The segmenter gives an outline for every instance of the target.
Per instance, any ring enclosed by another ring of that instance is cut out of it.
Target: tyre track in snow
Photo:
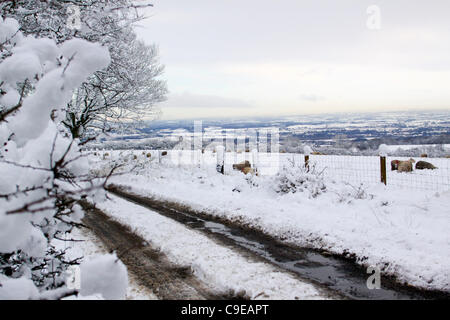
[[[362,299],[450,299],[448,293],[436,291],[427,291],[396,283],[394,278],[382,277],[383,287],[378,290],[369,290],[366,285],[367,275],[366,270],[347,259],[341,257],[318,253],[316,250],[301,248],[282,243],[275,239],[258,231],[238,225],[202,212],[198,212],[181,204],[145,197],[132,193],[124,186],[109,185],[107,190],[123,199],[137,204],[183,224],[189,228],[200,231],[220,244],[228,246],[249,258],[259,261],[268,262],[306,282],[314,284],[330,297],[339,298]]]
[[[85,212],[85,216],[83,222],[102,242],[110,251],[115,251],[120,259],[127,267],[128,271],[134,275],[140,284],[150,289],[159,299],[168,300],[188,300],[223,299],[240,298],[226,295],[219,295],[211,292],[211,290],[193,276],[190,269],[176,266],[169,262],[166,256],[162,253],[154,249],[142,238],[137,235],[129,228],[112,219],[87,201],[83,201],[81,204]]]

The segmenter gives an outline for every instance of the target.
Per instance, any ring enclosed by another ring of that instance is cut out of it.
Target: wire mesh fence
[[[345,182],[355,185],[363,184],[368,185],[374,185],[385,181],[388,187],[403,188],[409,188],[425,190],[444,191],[450,190],[450,158],[413,158],[412,171],[408,172],[400,172],[391,168],[391,160],[407,161],[411,158],[391,157],[385,157],[385,174],[383,178],[383,164],[378,156],[351,156],[329,155],[309,155],[286,153],[242,152],[223,152],[223,171],[226,175],[233,171],[233,164],[248,161],[252,167],[261,175],[275,175],[286,166],[307,165],[314,168],[316,172],[320,172],[326,177],[333,180]],[[180,166],[215,167],[218,163],[219,153],[212,150],[170,150],[164,151],[156,150],[119,151],[122,156],[136,155],[149,161]],[[431,164],[434,169],[415,169],[420,161]],[[98,152],[99,156],[109,155],[113,151]]]
[[[368,184],[381,183],[380,162],[379,157],[365,157],[343,156],[335,156],[311,155],[309,161],[311,165],[315,165],[318,170],[324,173],[325,176],[334,180],[347,182],[356,185],[363,183]]]

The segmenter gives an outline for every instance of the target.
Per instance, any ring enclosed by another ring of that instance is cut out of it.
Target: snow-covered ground
[[[280,177],[263,175],[249,178],[240,173],[228,170],[226,175],[218,174],[212,166],[181,166],[144,160],[142,168],[135,173],[114,177],[111,182],[131,187],[134,192],[143,195],[180,202],[193,208],[233,221],[237,221],[294,244],[323,249],[340,254],[355,254],[360,264],[378,266],[385,274],[393,274],[400,280],[419,287],[431,289],[450,290],[450,232],[450,191],[439,192],[397,188],[376,184],[363,187],[349,185],[325,178],[326,190],[314,198],[309,191],[283,194],[275,191]],[[91,166],[99,168],[109,162],[91,156]],[[151,223],[149,215],[141,217],[141,222],[147,221]]]
[[[183,225],[157,213],[114,196],[110,195],[111,200],[96,204],[100,209],[121,223],[129,226],[141,236],[151,243],[153,247],[162,251],[174,263],[181,266],[190,266],[195,276],[216,289],[218,293],[229,292],[240,292],[245,291],[246,295],[253,299],[318,299],[327,298],[326,294],[320,292],[314,285],[301,281],[289,274],[281,271],[266,263],[252,261],[229,248],[219,245],[201,233],[187,228]]]

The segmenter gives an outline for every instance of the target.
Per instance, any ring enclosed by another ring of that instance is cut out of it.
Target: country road
[[[137,205],[110,194],[110,201],[99,204],[97,209],[84,202],[85,215],[84,222],[90,229],[92,234],[99,239],[108,250],[117,252],[118,256],[128,268],[129,273],[138,284],[150,290],[160,299],[335,299],[340,297],[332,292],[303,279],[290,272],[266,262],[259,256],[230,244],[224,244],[184,225],[146,208]]]
[[[367,273],[360,267],[348,260],[304,248],[298,248],[282,243],[263,234],[207,216],[176,204],[138,196],[115,186],[110,186],[109,191],[139,209],[144,214],[156,214],[175,221],[183,227],[202,234],[219,246],[225,247],[255,263],[264,263],[300,283],[306,283],[317,291],[315,298],[342,299],[409,299],[448,298],[445,294],[418,290],[398,284],[392,279],[383,279],[383,288],[378,290],[369,290],[366,285]],[[161,299],[212,299],[253,298],[244,291],[218,290],[212,284],[200,279],[193,274],[191,265],[180,266],[171,262],[159,248],[153,248],[149,241],[137,233],[135,229],[118,222],[100,210],[86,203],[84,207],[87,213],[84,221],[110,250],[116,250],[119,256],[142,285],[150,289]]]

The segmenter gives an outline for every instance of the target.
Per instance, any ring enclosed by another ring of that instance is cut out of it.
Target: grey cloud
[[[395,41],[385,41],[386,36],[398,29],[413,30],[419,28],[427,28],[431,33],[437,32],[442,41],[450,36],[450,23],[448,19],[450,4],[449,0],[434,0],[432,5],[424,1],[399,0],[393,1],[369,0],[279,0],[233,0],[221,1],[199,0],[186,1],[172,0],[154,0],[155,7],[148,12],[151,18],[143,23],[146,28],[140,30],[140,35],[149,41],[159,43],[167,61],[174,63],[219,63],[233,61],[297,60],[301,59],[318,60],[323,62],[370,63],[381,53],[388,56],[401,56],[400,61],[409,61],[411,65],[427,63],[435,57],[442,63],[446,63],[441,57],[449,51],[430,45],[419,37],[409,43],[414,45],[408,49],[409,54],[403,54],[403,45]],[[381,32],[377,33],[367,29],[366,24],[368,16],[366,10],[370,5],[377,5],[381,8],[382,22]]]

